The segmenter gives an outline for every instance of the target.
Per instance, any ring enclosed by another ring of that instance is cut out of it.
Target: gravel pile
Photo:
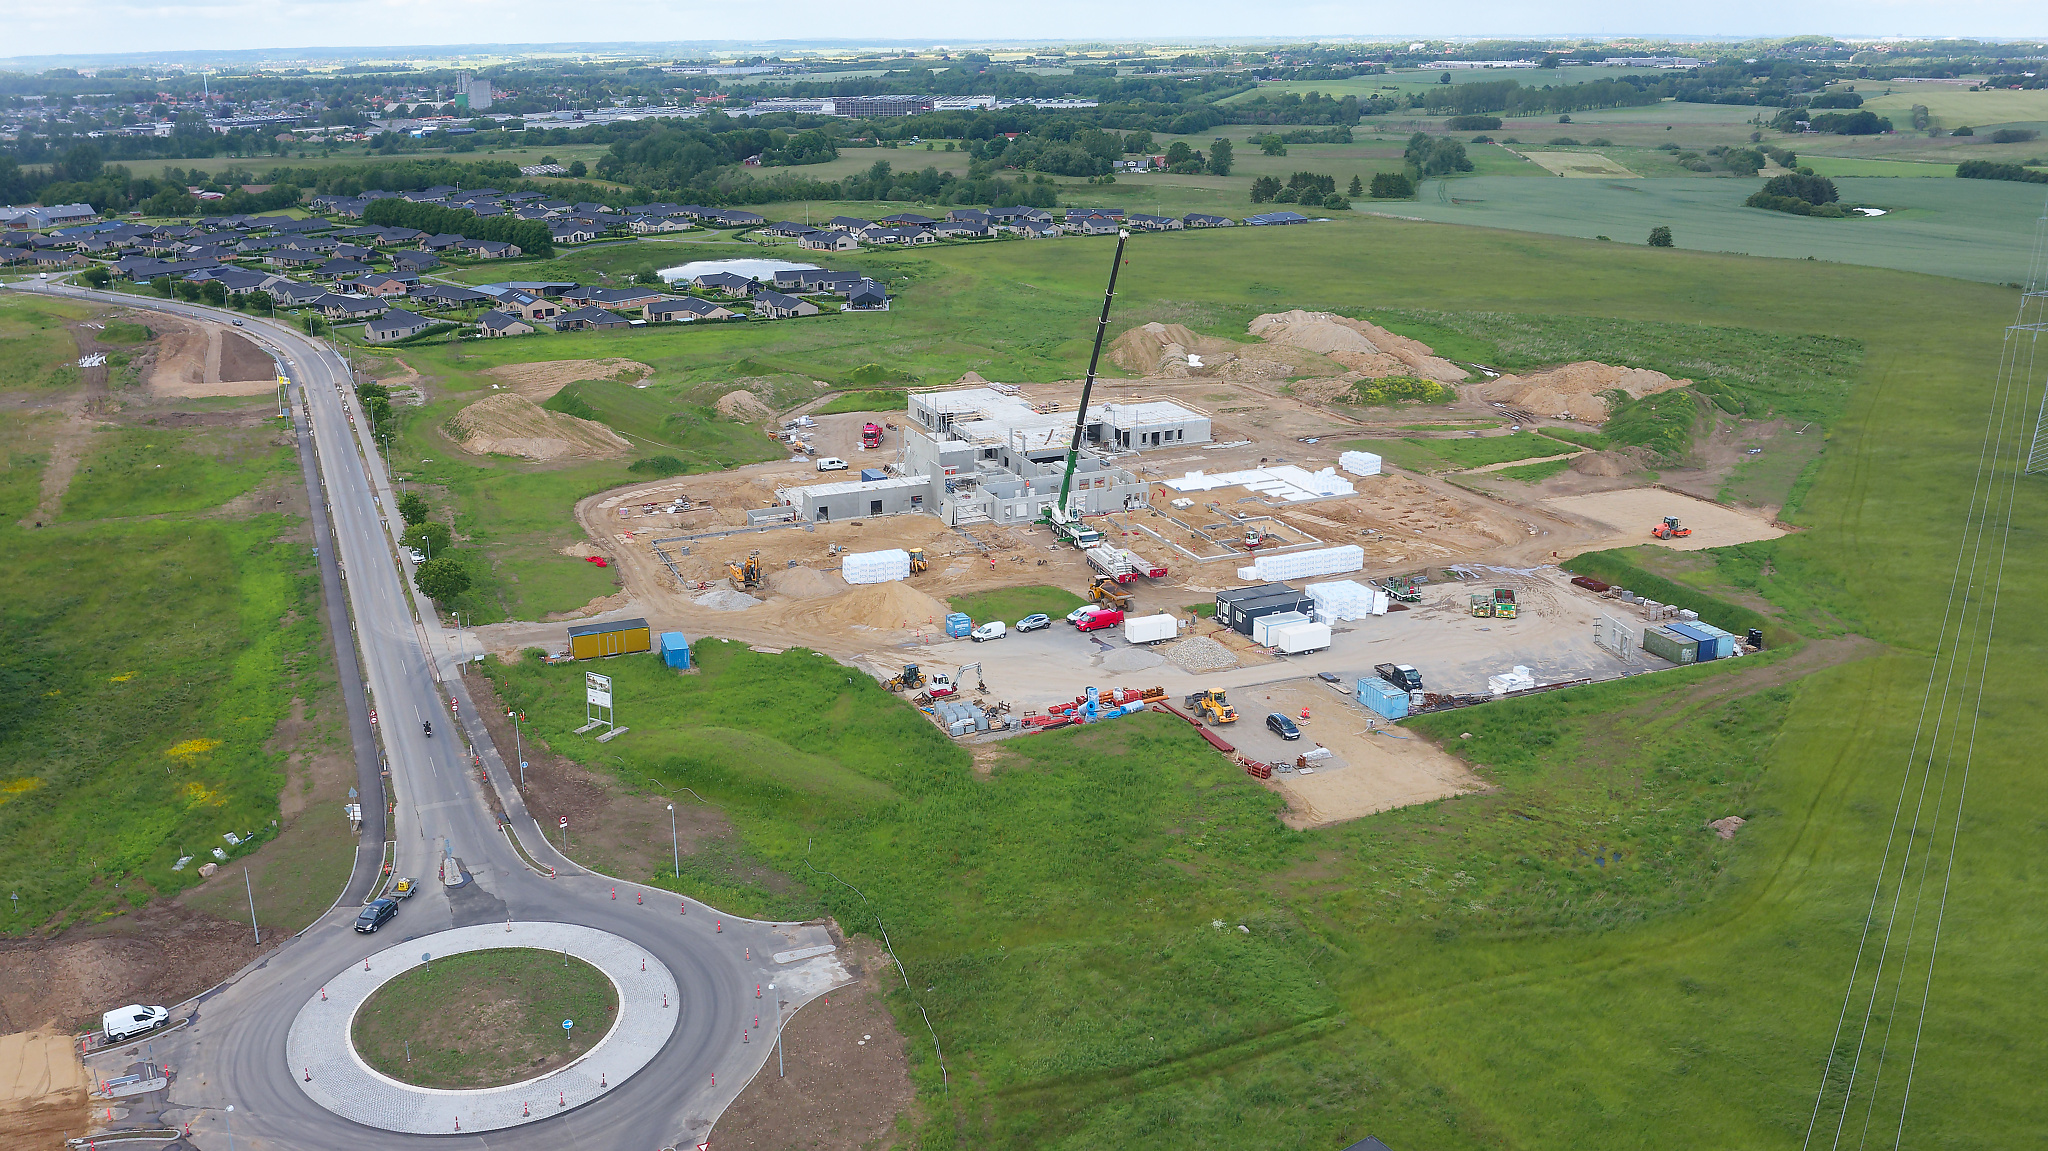
[[[1123,673],[1135,672],[1158,666],[1165,662],[1164,657],[1154,651],[1138,648],[1124,648],[1113,652],[1104,658],[1102,666],[1105,671]]]
[[[1179,640],[1162,648],[1166,658],[1185,670],[1194,673],[1220,671],[1240,666],[1237,658],[1219,642],[1206,636],[1197,636]]]
[[[739,591],[727,589],[717,589],[692,598],[693,603],[713,610],[730,611],[744,610],[760,604],[762,600]]]

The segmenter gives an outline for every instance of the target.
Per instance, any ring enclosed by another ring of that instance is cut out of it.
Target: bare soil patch
[[[66,1139],[85,1135],[90,1127],[89,1080],[70,1036],[54,1029],[0,1035],[0,1135],[10,1149],[52,1149],[64,1147]]]
[[[550,398],[570,383],[585,380],[610,379],[638,379],[653,375],[654,367],[626,358],[603,358],[605,359],[548,361],[504,365],[488,369],[483,373],[502,381],[516,393],[538,403]]]
[[[781,1073],[772,1057],[718,1120],[711,1139],[715,1146],[780,1151],[877,1151],[897,1146],[896,1123],[914,1101],[901,1037],[882,997],[898,973],[885,952],[864,937],[843,944],[838,957],[857,981],[810,1002],[783,1025]],[[762,1032],[773,1038],[765,1019]]]
[[[1697,550],[1775,538],[1788,534],[1786,529],[1759,515],[1662,488],[1639,487],[1545,500],[1547,506],[1611,526],[1622,536],[1637,535],[1644,542],[1683,551]],[[1682,526],[1692,529],[1690,537],[1667,540],[1653,540],[1649,530],[1672,514],[1678,516]]]
[[[460,410],[443,424],[444,433],[462,450],[476,455],[499,454],[542,460],[565,458],[612,458],[630,453],[631,444],[603,424],[544,409],[525,396],[516,393],[496,395]]]
[[[276,367],[274,358],[242,333],[215,328],[219,333],[219,378],[224,381],[260,381],[275,387]]]
[[[1600,424],[1610,415],[1609,399],[1602,393],[1620,391],[1633,399],[1691,385],[1692,380],[1672,378],[1654,370],[1614,366],[1585,360],[1521,376],[1504,375],[1467,390],[1482,401],[1506,403],[1545,416]]]
[[[581,1057],[607,1034],[618,1013],[617,991],[602,971],[582,960],[532,948],[504,948],[456,954],[412,968],[380,987],[359,1010],[351,1027],[355,1049],[373,1069],[405,1082],[429,1088],[461,1090],[497,1086],[542,1076]],[[560,1025],[565,1018],[576,1025],[566,1029]]]
[[[47,1026],[76,1029],[94,1025],[103,1011],[125,1003],[175,1004],[221,981],[289,934],[265,929],[263,948],[255,945],[248,923],[223,919],[160,899],[113,921],[71,930],[52,940],[34,939],[0,943],[0,1029],[11,1031]]]
[[[750,423],[765,419],[773,414],[773,408],[751,391],[741,389],[726,393],[717,400],[715,406],[717,411],[726,418],[745,423]]]
[[[1466,368],[1436,356],[1429,346],[1365,322],[1325,312],[1310,312],[1298,309],[1289,312],[1260,315],[1249,324],[1250,333],[1268,342],[1312,351],[1366,376],[1412,375],[1445,383],[1461,383],[1470,374]]]
[[[1320,745],[1334,753],[1329,760],[1308,762],[1309,772],[1277,773],[1265,784],[1286,797],[1290,806],[1281,820],[1292,829],[1327,826],[1396,808],[1486,790],[1491,786],[1464,762],[1422,739],[1375,718],[1315,680],[1297,680],[1240,691],[1233,700],[1247,719],[1262,722],[1266,712],[1280,712],[1297,720],[1304,737],[1289,744],[1262,738],[1260,751],[1277,751],[1273,759],[1298,757]],[[1306,707],[1311,717],[1306,723],[1298,718]]]
[[[156,335],[146,381],[152,395],[162,398],[258,395],[277,387],[274,363],[270,356],[228,325],[201,321],[168,313],[152,313],[151,326]]]

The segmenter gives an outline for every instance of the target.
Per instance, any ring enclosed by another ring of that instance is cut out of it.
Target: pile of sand
[[[89,1126],[88,1076],[70,1036],[54,1031],[35,1031],[0,1036],[0,1130],[8,1134],[10,1147],[61,1147],[65,1138],[84,1135]]]
[[[715,408],[723,417],[740,422],[749,423],[764,419],[773,414],[773,409],[752,392],[745,390],[735,390],[725,394],[716,401]]]
[[[1375,325],[1326,312],[1310,312],[1298,309],[1287,312],[1261,315],[1248,324],[1249,333],[1271,343],[1314,352],[1342,366],[1374,378],[1392,375],[1412,375],[1445,383],[1461,383],[1469,374],[1465,368],[1435,356],[1427,345],[1389,332]]]
[[[1112,343],[1108,353],[1113,364],[1149,377],[1180,378],[1215,378],[1251,382],[1309,376],[1334,376],[1346,371],[1340,363],[1309,350],[1270,344],[1241,344],[1220,338],[1199,336],[1183,325],[1152,322],[1127,330]]]
[[[569,360],[511,364],[488,369],[485,374],[498,378],[517,393],[537,401],[545,401],[571,382],[628,376],[644,378],[654,373],[652,366],[621,357],[591,360]]]
[[[632,446],[605,425],[541,408],[521,393],[502,393],[464,408],[444,422],[443,432],[464,451],[479,455],[498,454],[541,460],[569,457],[608,458],[629,454]]]
[[[799,634],[810,632],[826,634],[857,626],[881,630],[900,629],[930,629],[938,626],[949,609],[945,604],[922,591],[899,581],[855,587],[843,594],[810,600],[791,608],[786,618],[788,626]]]
[[[1673,378],[1652,370],[1614,366],[1591,361],[1580,361],[1524,376],[1503,375],[1473,389],[1479,399],[1507,403],[1550,418],[1569,414],[1572,418],[1602,423],[1611,412],[1607,399],[1600,394],[1615,389],[1635,398],[1687,386],[1693,381]]]
[[[768,578],[767,584],[775,592],[793,599],[814,599],[845,593],[849,588],[839,574],[806,567],[796,567],[775,573]]]
[[[694,597],[691,602],[699,606],[722,611],[732,611],[743,610],[760,605],[763,601],[746,593],[728,588],[712,590]]]

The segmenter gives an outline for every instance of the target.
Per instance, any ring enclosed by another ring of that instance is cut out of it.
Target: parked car
[[[816,460],[816,470],[820,472],[846,470],[849,466],[846,460],[834,457],[825,457]]]
[[[992,621],[974,628],[970,633],[971,642],[980,642],[1005,638],[1007,631],[1007,625],[1002,621]]]
[[[426,555],[418,549],[409,547],[405,549],[408,557],[413,564],[417,565],[426,563]]]
[[[1277,712],[1268,714],[1264,723],[1268,729],[1278,735],[1285,741],[1293,741],[1301,739],[1301,734],[1295,722],[1285,715]]]
[[[358,933],[373,933],[396,915],[398,908],[398,901],[390,898],[380,898],[366,905],[359,914],[354,926]]]
[[[1070,623],[1077,623],[1085,616],[1097,610],[1096,604],[1085,604],[1065,614],[1065,620]]]
[[[1043,629],[1050,626],[1050,617],[1043,613],[1035,613],[1019,619],[1014,630],[1020,633]]]
[[[117,1042],[146,1032],[164,1023],[169,1017],[169,1011],[163,1006],[133,1004],[103,1013],[102,1028],[108,1040]]]
[[[1075,621],[1077,631],[1086,632],[1114,627],[1122,623],[1125,615],[1121,610],[1102,608],[1095,608]]]

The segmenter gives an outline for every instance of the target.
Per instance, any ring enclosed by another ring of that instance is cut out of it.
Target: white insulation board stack
[[[1537,686],[1530,667],[1516,664],[1510,672],[1489,677],[1488,684],[1491,695],[1502,695],[1514,691],[1526,690]]]
[[[901,548],[882,551],[846,554],[843,560],[842,576],[849,585],[874,584],[906,579],[909,574],[909,554]]]
[[[1307,584],[1302,591],[1316,603],[1316,618],[1326,621],[1350,621],[1388,613],[1388,598],[1386,592],[1349,580]]]
[[[1299,552],[1258,556],[1254,563],[1256,579],[1275,582],[1356,571],[1363,568],[1363,550],[1358,544]]]
[[[1340,454],[1339,465],[1342,470],[1352,475],[1362,477],[1378,475],[1382,473],[1382,458],[1377,454],[1360,451],[1347,451]]]

